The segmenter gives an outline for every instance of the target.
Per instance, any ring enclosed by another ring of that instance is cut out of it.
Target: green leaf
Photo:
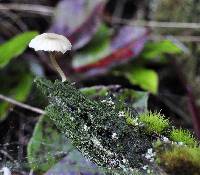
[[[22,101],[21,102],[25,101],[28,96],[32,86],[33,76],[30,74],[25,74],[21,79],[21,80],[14,90],[11,92],[13,97],[18,101]]]
[[[16,87],[10,90],[9,90],[8,94],[5,94],[16,100],[22,102],[24,102],[28,96],[30,92],[32,85],[33,76],[29,73],[28,74],[24,74],[20,79],[19,82]],[[1,102],[0,105],[0,121],[4,120],[6,118],[7,114],[8,111],[11,105],[12,104],[10,104],[6,102]]]
[[[67,139],[63,135],[59,133],[56,127],[53,123],[49,118],[48,116],[41,116],[41,117],[35,127],[33,135],[30,141],[29,141],[27,150],[28,154],[28,161],[31,168],[35,171],[44,173],[48,170],[67,154],[73,150],[74,150],[74,148]]]
[[[140,86],[142,88],[154,94],[156,94],[158,90],[158,83],[159,81],[158,74],[153,70],[140,67],[135,67],[129,72],[125,73],[126,78],[130,81],[131,84]]]
[[[169,40],[163,40],[165,41],[155,42],[150,42],[146,44],[144,49],[141,55],[144,59],[148,59],[148,60],[159,58],[163,58],[164,54],[178,54],[182,52],[181,48],[179,47],[171,41]]]
[[[38,33],[33,31],[31,32],[25,32],[16,36],[8,41],[1,45],[0,46],[0,68],[2,68],[6,66],[10,61],[12,59],[18,56],[24,52],[27,47],[28,44],[31,40],[34,37],[39,34]]]

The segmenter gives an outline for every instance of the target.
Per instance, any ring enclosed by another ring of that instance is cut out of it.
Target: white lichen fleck
[[[118,139],[117,134],[115,133],[112,134],[112,139]]]
[[[148,166],[149,165],[145,165],[142,167],[143,170],[147,170]]]
[[[125,117],[125,112],[123,111],[119,111],[119,115],[118,113],[119,117]]]
[[[151,172],[151,170],[149,168],[147,171],[147,174],[150,174]]]
[[[108,101],[104,100],[101,100],[102,103],[106,103]]]
[[[89,131],[87,130],[89,129],[87,125],[83,125],[85,126],[83,127],[85,131]]]
[[[162,141],[167,143],[171,141],[166,137],[164,136],[160,139],[162,139]]]
[[[156,153],[152,151],[154,150],[151,148],[149,150],[148,148],[146,155],[145,153],[145,158],[151,162],[155,161],[154,160],[155,155],[156,157]]]
[[[183,145],[185,144],[182,142],[178,142],[177,144],[182,146]]]
[[[98,139],[97,138],[93,138],[92,141],[93,142],[95,146],[100,146],[101,145]]]

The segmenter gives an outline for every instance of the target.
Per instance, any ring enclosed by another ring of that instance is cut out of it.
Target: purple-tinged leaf
[[[106,38],[104,40],[102,39],[98,41],[100,42],[91,42],[92,46],[91,48],[86,51],[84,50],[78,53],[75,57],[73,61],[73,68],[75,72],[80,73],[86,72],[88,76],[89,75],[92,75],[101,73],[109,70],[109,68],[122,63],[129,61],[130,59],[135,57],[139,55],[139,54],[142,50],[146,41],[147,41],[148,37],[148,30],[145,28],[129,26],[125,26],[121,28],[121,30],[112,39],[108,37],[107,33],[109,32],[104,29],[103,28],[102,32],[104,32],[104,36],[100,36]],[[101,49],[95,49],[97,48],[95,47],[99,48],[99,44]],[[100,32],[98,33],[102,35],[102,33]]]
[[[90,41],[93,36],[96,32],[101,21],[101,15],[102,13],[105,0],[62,0],[58,5],[56,11],[55,17],[53,23],[53,24],[50,28],[50,32],[52,32],[64,35],[69,38],[69,39],[72,43],[73,47],[74,50],[78,49],[82,47]]]
[[[75,150],[71,152],[64,158],[53,167],[47,172],[46,171],[45,175],[50,175],[54,174],[59,175],[81,175],[79,174],[86,175],[104,175],[101,173],[99,173],[100,171],[94,164],[84,158],[81,153],[76,150]]]

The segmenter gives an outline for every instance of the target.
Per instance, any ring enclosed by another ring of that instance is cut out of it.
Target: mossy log
[[[54,121],[60,131],[64,133],[71,141],[73,145],[77,147],[84,156],[93,162],[102,167],[109,169],[119,170],[124,173],[131,174],[134,170],[134,168],[141,168],[144,163],[144,159],[142,155],[152,146],[152,142],[151,137],[147,136],[140,128],[128,125],[122,111],[118,108],[116,104],[111,102],[106,102],[94,101],[84,95],[67,81],[63,83],[57,80],[53,83],[44,79],[38,79],[35,80],[36,84],[48,98],[49,104],[46,108],[47,115]],[[130,117],[134,117],[133,113]]]

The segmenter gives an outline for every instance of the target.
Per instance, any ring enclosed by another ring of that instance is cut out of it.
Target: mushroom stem
[[[62,81],[63,82],[67,80],[67,79],[64,73],[58,64],[55,57],[55,54],[51,53],[50,54],[50,59],[52,64],[54,68],[58,73],[61,77]]]

